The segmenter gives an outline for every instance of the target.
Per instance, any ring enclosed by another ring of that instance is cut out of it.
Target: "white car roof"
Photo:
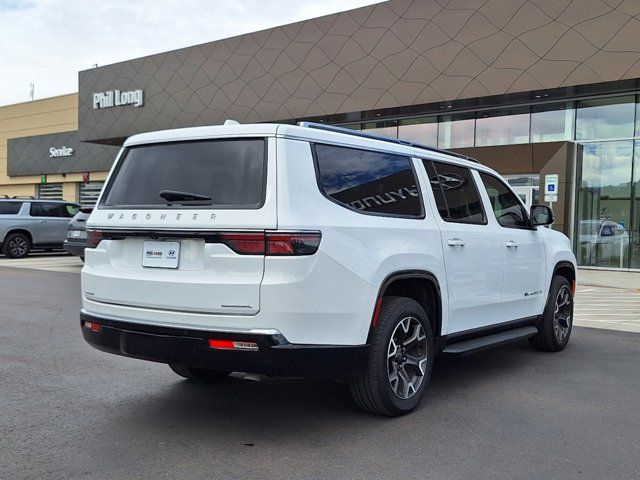
[[[426,158],[458,164],[492,173],[497,172],[472,160],[468,160],[456,154],[436,149],[424,148],[396,143],[392,140],[368,138],[355,133],[333,131],[296,125],[267,123],[259,124],[239,124],[193,127],[158,131],[138,134],[128,138],[122,147],[145,144],[208,139],[210,138],[274,136],[299,140],[329,143],[345,146],[365,148],[422,158]]]

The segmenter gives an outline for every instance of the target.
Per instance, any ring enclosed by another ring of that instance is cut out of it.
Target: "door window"
[[[59,203],[52,203],[36,202],[31,204],[30,211],[31,216],[38,217],[49,217],[68,218],[72,217],[77,213],[77,209],[74,205]]]
[[[443,220],[450,222],[477,224],[487,224],[486,217],[476,185],[470,170],[464,167],[440,162],[434,162],[424,159],[424,163],[434,195],[439,213]]]
[[[483,182],[490,200],[493,211],[498,222],[502,226],[508,228],[529,228],[529,221],[525,210],[518,198],[504,183],[494,176],[484,173],[479,173]]]

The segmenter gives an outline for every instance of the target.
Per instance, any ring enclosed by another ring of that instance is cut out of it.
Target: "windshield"
[[[127,149],[106,189],[101,205],[108,207],[142,207],[203,206],[229,208],[260,208],[264,198],[266,164],[264,139],[231,139],[181,142],[136,146]]]

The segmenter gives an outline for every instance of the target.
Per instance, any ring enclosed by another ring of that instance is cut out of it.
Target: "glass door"
[[[634,175],[633,189],[632,222],[630,232],[630,267],[633,269],[640,269],[640,141],[635,142],[633,175]]]
[[[580,144],[579,148],[577,202],[578,206],[576,238],[576,255],[579,265],[615,268],[629,268],[631,242],[631,204],[633,149],[633,141],[611,141]]]

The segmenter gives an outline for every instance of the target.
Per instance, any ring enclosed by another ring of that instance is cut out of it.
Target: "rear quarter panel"
[[[278,138],[278,229],[303,229],[322,230],[320,253],[347,271],[351,275],[336,276],[316,285],[309,293],[317,299],[318,304],[327,305],[326,314],[339,314],[341,309],[348,313],[342,320],[349,323],[349,334],[359,343],[364,343],[368,334],[377,297],[384,280],[393,273],[409,270],[420,270],[431,273],[438,281],[442,291],[446,293],[446,282],[443,265],[443,255],[439,230],[433,219],[428,199],[423,198],[425,218],[421,219],[388,217],[365,214],[350,210],[327,199],[319,190],[311,149],[310,142]],[[447,312],[446,294],[442,300],[442,311]],[[442,328],[446,332],[446,313],[443,313]]]

